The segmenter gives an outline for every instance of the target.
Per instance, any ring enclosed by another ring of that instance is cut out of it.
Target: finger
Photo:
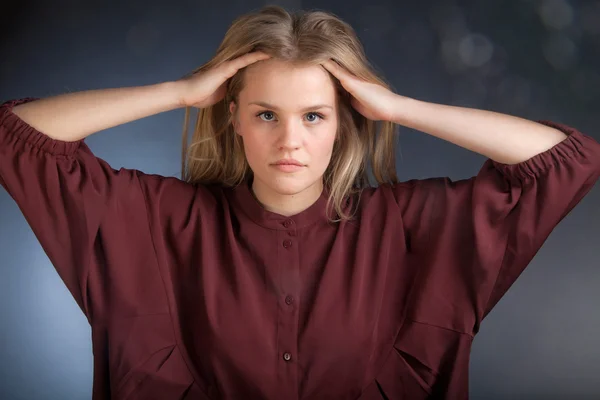
[[[256,52],[251,52],[243,55],[230,61],[234,64],[240,69],[244,67],[260,60],[266,59],[271,57],[270,55],[259,51],[254,51]]]
[[[333,60],[329,59],[322,63],[321,65],[339,80],[343,83],[348,82],[353,76]]]
[[[225,68],[226,78],[230,78],[241,69],[246,67],[258,61],[264,60],[270,58],[270,55],[262,52],[251,52],[236,58],[228,62]]]
[[[332,60],[327,60],[322,64],[324,68],[330,72],[334,77],[338,79],[344,89],[353,94],[357,86],[355,85],[358,83],[359,79],[344,68]]]

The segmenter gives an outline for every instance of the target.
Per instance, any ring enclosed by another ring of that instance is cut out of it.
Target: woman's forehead
[[[319,65],[296,65],[276,60],[269,60],[257,63],[248,67],[244,77],[244,87],[239,96],[252,97],[252,100],[272,103],[278,99],[286,104],[292,101],[303,103],[307,101],[320,103],[327,102],[333,102],[335,98],[335,88],[328,72]],[[271,100],[253,98],[261,96]]]

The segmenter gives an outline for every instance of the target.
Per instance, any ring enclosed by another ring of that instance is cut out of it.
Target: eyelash
[[[325,118],[323,114],[316,112],[310,112],[305,115],[313,114],[317,116],[320,120],[324,120]],[[258,113],[257,112],[256,117],[260,118],[263,115],[267,113],[270,113],[274,115],[274,112],[270,111],[262,111]],[[261,119],[264,122],[273,122],[271,121],[263,120]],[[309,122],[313,123],[316,121],[310,121]]]

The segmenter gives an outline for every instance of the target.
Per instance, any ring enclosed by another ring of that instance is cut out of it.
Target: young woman
[[[427,103],[397,95],[373,72],[351,27],[324,11],[290,14],[278,7],[269,7],[234,21],[212,61],[182,79],[149,86],[79,92],[41,99],[28,98],[4,102],[0,110],[0,181],[19,206],[44,249],[91,324],[94,359],[93,399],[383,399],[468,398],[469,349],[482,321],[533,258],[555,226],[588,193],[600,175],[600,145],[590,137],[559,123],[531,121],[491,112]],[[184,129],[182,179],[113,168],[93,154],[83,140],[94,132],[179,107],[199,109],[191,146],[187,145],[188,112]],[[489,157],[476,177],[454,182],[447,177],[398,182],[395,172],[394,129],[397,124],[417,129]],[[379,186],[369,187],[367,173],[369,165]]]

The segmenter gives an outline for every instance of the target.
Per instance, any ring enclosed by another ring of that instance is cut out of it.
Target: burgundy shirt
[[[0,182],[15,200],[55,268],[89,320],[92,332],[94,363],[93,399],[205,399],[358,399],[362,400],[447,398],[467,399],[470,347],[482,321],[526,267],[559,221],[588,193],[600,176],[600,144],[571,127],[544,121],[570,135],[556,146],[519,164],[506,165],[488,159],[474,178],[455,181],[445,178],[414,180],[364,190],[360,199],[351,199],[345,207],[357,207],[357,220],[333,224],[326,221],[326,191],[309,209],[289,217],[266,211],[252,195],[247,183],[234,188],[188,184],[181,180],[123,168],[116,170],[92,153],[84,141],[66,142],[51,139],[19,119],[11,110],[14,105],[34,98],[8,101],[0,107]]]

